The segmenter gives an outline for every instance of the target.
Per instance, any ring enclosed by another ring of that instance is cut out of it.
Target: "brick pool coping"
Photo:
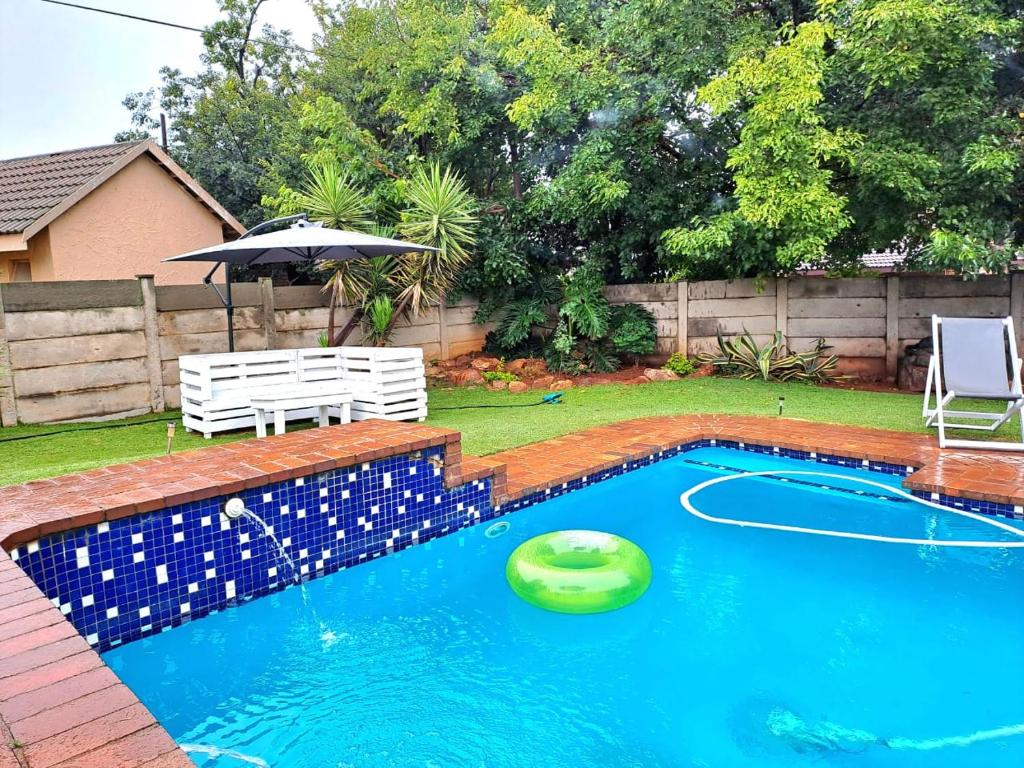
[[[710,438],[830,454],[921,468],[903,481],[907,488],[1024,506],[1024,457],[983,451],[939,451],[934,436],[779,419],[714,415],[688,415],[636,419],[597,427],[483,457],[462,457],[459,432],[417,424],[370,421],[229,444],[0,489],[0,548],[6,550],[41,536],[302,476],[436,446],[445,446],[445,480],[448,487],[490,477],[495,505],[694,441]],[[126,768],[133,766],[186,768],[193,765],[156,720],[10,558],[0,550],[0,768]]]

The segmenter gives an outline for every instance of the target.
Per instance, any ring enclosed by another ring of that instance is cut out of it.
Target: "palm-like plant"
[[[320,222],[329,227],[357,231],[369,231],[374,228],[366,196],[334,162],[324,162],[312,165],[302,186],[297,191],[283,190],[279,202],[279,208],[284,215],[305,211],[311,220]],[[331,274],[324,287],[332,293],[328,325],[328,340],[333,346],[343,342],[361,320],[361,312],[357,306],[352,318],[339,335],[334,333],[336,308],[342,304],[359,305],[366,294],[367,278],[365,265],[357,261],[329,261],[321,266]]]
[[[470,260],[470,249],[475,242],[476,204],[462,179],[447,167],[442,174],[439,164],[433,163],[427,168],[419,168],[409,182],[405,194],[407,208],[403,211],[398,228],[399,233],[414,242],[433,247],[436,251],[406,255],[402,260],[403,288],[398,297],[400,314],[410,311],[417,314],[440,300],[454,285],[462,269]]]
[[[362,321],[374,343],[386,342],[400,317],[420,313],[438,301],[454,286],[460,271],[470,259],[469,249],[475,241],[475,202],[461,178],[447,168],[444,173],[436,163],[416,172],[405,188],[406,206],[396,232],[414,242],[433,247],[435,251],[376,259],[324,262],[321,267],[330,273],[325,286],[332,294],[328,332],[329,344],[340,345]],[[311,219],[331,227],[367,232],[384,237],[394,237],[395,228],[375,224],[370,218],[370,207],[366,196],[334,162],[312,165],[303,184],[298,190],[282,189],[279,196],[271,201],[282,215],[305,211]],[[335,334],[335,309],[343,303],[353,307],[353,314],[341,331]],[[378,297],[386,297],[389,311],[385,311],[385,302],[375,302]],[[378,326],[381,318],[386,318],[385,326]],[[368,316],[372,305],[374,317]]]
[[[395,319],[395,307],[390,296],[386,295],[377,295],[364,309],[364,331],[366,339],[374,346],[384,346],[390,337],[392,332]]]
[[[363,191],[353,184],[348,175],[335,162],[324,162],[310,166],[306,180],[298,191],[288,197],[287,204],[295,208],[290,212],[306,211],[312,220],[322,222],[326,227],[357,231],[367,231],[373,225],[367,198]]]

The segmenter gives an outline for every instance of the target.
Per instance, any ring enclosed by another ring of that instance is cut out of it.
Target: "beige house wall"
[[[56,280],[51,252],[51,245],[48,230],[44,230],[28,241],[26,249],[0,252],[0,282],[10,282],[13,277],[13,261],[30,260],[31,276],[33,281],[51,281]]]
[[[201,263],[168,265],[160,262],[164,258],[223,241],[222,222],[147,155],[142,155],[97,188],[29,241],[31,252],[36,241],[48,234],[51,267],[47,268],[41,250],[38,276],[33,256],[33,280],[106,280],[131,278],[138,274],[154,274],[158,284],[197,283],[210,267]],[[17,258],[15,252],[5,256]]]

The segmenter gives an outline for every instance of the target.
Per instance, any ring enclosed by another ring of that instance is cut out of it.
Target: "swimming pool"
[[[697,511],[717,518],[915,538],[1002,542],[1016,539],[1012,532],[902,498],[896,476],[722,448],[701,448],[508,515],[506,533],[488,537],[485,524],[262,598],[107,652],[104,658],[181,744],[197,745],[191,756],[200,766],[239,766],[247,760],[274,766],[472,766],[751,767],[802,766],[1020,766],[1024,758],[1024,673],[1016,658],[1024,644],[1024,549],[914,546],[711,523],[684,510],[679,496],[700,483],[740,472],[773,472],[707,486],[689,499]],[[516,546],[539,533],[572,527],[610,531],[636,542],[649,554],[655,576],[642,599],[619,612],[582,616],[547,613],[519,600],[504,581],[505,560]],[[784,474],[811,470],[831,477]]]

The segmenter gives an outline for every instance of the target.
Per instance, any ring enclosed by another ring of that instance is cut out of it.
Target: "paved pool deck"
[[[940,451],[934,436],[781,419],[711,415],[687,415],[644,418],[611,424],[482,457],[462,456],[459,432],[420,424],[368,421],[222,445],[0,489],[0,768],[162,768],[194,765],[148,711],[5,552],[46,535],[321,472],[441,445],[445,447],[445,483],[450,487],[489,477],[496,505],[700,439],[718,439],[918,467],[903,483],[910,489],[1024,506],[1024,455],[981,451]]]

